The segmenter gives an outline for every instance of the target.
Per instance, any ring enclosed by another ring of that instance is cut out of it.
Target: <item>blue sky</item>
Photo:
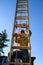
[[[30,24],[30,28],[32,32],[32,34],[30,38],[31,40],[31,50],[32,54],[31,55],[36,57],[35,64],[36,65],[42,65],[43,63],[43,57],[42,59],[43,55],[43,0],[29,0],[29,14]],[[5,29],[7,30],[8,37],[10,40],[10,42],[8,42],[8,48],[6,48],[3,50],[7,53],[4,54],[7,55],[10,49],[10,45],[12,33],[14,20],[15,12],[16,4],[16,0],[0,0],[0,32]]]

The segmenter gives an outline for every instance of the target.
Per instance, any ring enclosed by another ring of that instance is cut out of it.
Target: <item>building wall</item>
[[[0,56],[0,65],[8,65],[8,58],[5,56]]]

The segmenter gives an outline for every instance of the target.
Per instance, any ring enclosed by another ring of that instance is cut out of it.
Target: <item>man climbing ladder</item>
[[[12,38],[11,43],[11,47],[9,55],[9,65],[31,65],[31,47],[30,40],[31,32],[29,26],[29,17],[28,13],[29,15],[28,10],[28,0],[17,0],[16,9],[15,17],[13,29]],[[19,32],[16,32],[17,31]]]

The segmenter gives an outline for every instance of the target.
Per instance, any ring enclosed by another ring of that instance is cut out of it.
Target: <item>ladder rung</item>
[[[20,1],[29,1],[27,0],[17,0]]]
[[[15,24],[15,27],[26,28],[29,26],[26,24]]]
[[[26,6],[28,4],[17,4],[17,6]]]
[[[27,34],[25,34],[19,33],[21,34],[15,33],[14,32],[13,36],[18,37],[29,37],[31,35]]]
[[[16,20],[24,20],[28,19],[28,16],[16,16]]]
[[[16,64],[14,65],[18,64],[27,65],[32,65],[30,63],[26,63],[14,62],[9,62],[9,64]]]
[[[27,0],[20,0],[17,2],[27,2]]]
[[[18,2],[18,4],[27,4],[27,2]]]
[[[19,3],[16,5],[27,5],[27,3]]]
[[[30,49],[30,46],[12,46],[13,49]]]
[[[17,5],[18,8],[22,8],[20,7],[25,8],[28,6],[26,5]]]
[[[27,4],[17,4],[17,6],[27,6]]]
[[[16,13],[28,13],[28,10],[17,10]]]
[[[27,8],[27,6],[17,6],[17,8]]]
[[[22,2],[20,3],[26,3],[27,1],[28,0],[24,1],[18,1],[18,3]]]

